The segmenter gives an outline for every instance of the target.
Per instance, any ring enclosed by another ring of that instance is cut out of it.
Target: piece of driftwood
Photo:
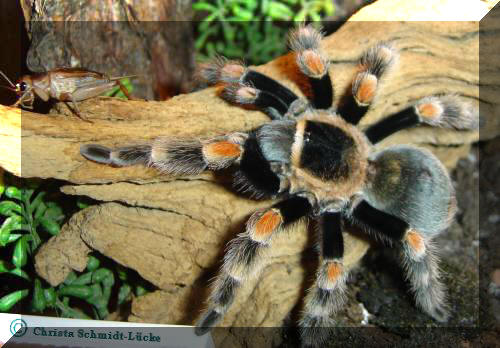
[[[71,263],[50,262],[54,252],[58,254],[57,240],[79,231],[81,239],[74,241],[78,257],[88,252],[87,245],[137,272],[161,290],[134,300],[129,320],[138,321],[188,324],[195,320],[207,295],[207,282],[217,269],[227,241],[244,229],[245,218],[254,210],[271,202],[254,202],[231,192],[227,176],[205,173],[199,176],[175,178],[142,167],[113,168],[86,161],[78,154],[81,144],[96,143],[111,146],[143,142],[160,135],[177,136],[209,136],[237,130],[249,130],[268,120],[263,114],[227,104],[219,98],[217,87],[175,97],[167,102],[126,101],[106,98],[91,99],[80,104],[81,112],[94,123],[82,122],[68,111],[63,115],[40,115],[28,112],[22,112],[22,136],[21,167],[16,167],[11,158],[5,151],[0,154],[0,163],[8,170],[24,177],[55,178],[69,182],[62,190],[67,194],[85,195],[104,202],[76,214],[53,242],[42,247],[36,258],[37,271],[53,285],[63,280]],[[482,87],[479,97],[479,24],[475,22],[349,22],[322,43],[331,60],[331,70],[337,98],[347,89],[354,72],[357,59],[366,48],[381,40],[392,41],[401,53],[399,65],[383,83],[375,104],[362,124],[369,124],[390,113],[400,110],[419,98],[436,93],[456,93],[473,102],[481,101],[482,136],[489,138],[498,134],[498,119],[493,116],[500,104],[494,93],[499,86],[500,62],[492,60],[490,83]],[[298,302],[314,275],[314,262],[303,254],[304,248],[312,245],[313,238],[302,223],[278,240],[260,280],[253,279],[241,292],[222,324],[240,326],[279,326],[283,319]],[[458,157],[467,153],[468,145],[479,138],[478,132],[462,132],[422,127],[399,133],[381,143],[380,147],[398,143],[410,143],[431,148],[451,169]],[[293,55],[288,54],[256,69],[279,80],[297,93],[308,92],[306,83],[297,71]],[[368,244],[354,237],[349,237],[345,262],[353,266],[365,252]],[[0,123],[14,125],[21,116],[17,110],[1,107]],[[6,131],[0,126],[0,135],[15,145],[14,126]]]

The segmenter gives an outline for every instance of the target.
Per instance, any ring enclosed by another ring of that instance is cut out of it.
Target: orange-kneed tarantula
[[[216,170],[232,166],[237,166],[235,181],[238,186],[263,197],[280,198],[279,202],[269,208],[255,212],[248,221],[245,232],[237,236],[229,245],[222,268],[214,284],[207,309],[198,322],[196,332],[201,335],[218,323],[229,309],[239,289],[249,277],[258,273],[267,249],[272,247],[273,237],[299,218],[310,217],[319,223],[321,260],[315,283],[308,293],[300,323],[303,343],[316,345],[324,342],[329,333],[319,328],[334,326],[333,316],[346,301],[346,271],[343,266],[344,249],[342,231],[343,221],[347,220],[378,236],[394,242],[401,248],[403,266],[419,306],[436,320],[444,322],[449,316],[445,302],[445,290],[440,280],[433,238],[448,227],[456,211],[454,191],[447,172],[437,158],[429,152],[402,144],[375,153],[373,145],[399,130],[423,124],[461,129],[474,129],[478,123],[477,110],[456,96],[429,97],[363,130],[356,126],[369,108],[380,80],[397,59],[397,52],[388,44],[382,43],[366,51],[360,59],[358,71],[352,83],[352,94],[337,109],[332,106],[333,89],[329,74],[329,60],[320,49],[321,33],[311,27],[300,27],[290,35],[290,46],[295,51],[297,64],[310,81],[313,93],[312,102],[300,99],[290,90],[269,77],[247,68],[239,62],[220,59],[203,70],[203,75],[209,83],[226,83],[222,96],[231,102],[253,105],[267,113],[273,121],[247,133],[233,133],[209,139],[184,139],[158,138],[150,144],[111,149],[95,144],[82,146],[81,154],[88,159],[101,163],[124,166],[140,163],[151,166],[170,174],[197,174],[207,169]]]

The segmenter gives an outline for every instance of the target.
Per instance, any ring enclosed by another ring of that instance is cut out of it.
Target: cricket
[[[46,102],[51,98],[60,101],[72,103],[73,107],[72,111],[83,120],[85,120],[81,115],[77,102],[95,97],[118,86],[128,99],[132,99],[126,88],[120,81],[125,78],[137,77],[135,75],[112,77],[102,73],[82,68],[57,68],[46,72],[23,75],[15,85],[1,70],[0,74],[7,80],[11,87],[4,87],[16,93],[20,97],[13,106],[15,107],[20,106],[31,110],[36,96]]]

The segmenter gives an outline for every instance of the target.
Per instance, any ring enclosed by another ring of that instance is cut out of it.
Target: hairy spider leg
[[[179,175],[186,174],[198,174],[207,169],[216,170],[228,167],[239,160],[243,152],[243,145],[248,135],[244,133],[234,133],[224,136],[206,140],[196,139],[157,138],[150,144],[129,146],[112,149],[96,144],[83,145],[79,151],[84,157],[95,162],[117,166],[127,166],[141,164],[154,167],[166,173]]]
[[[364,52],[359,61],[358,66],[358,71],[352,82],[352,92],[346,96],[345,102],[340,105],[338,109],[339,114],[347,121],[353,124],[358,124],[367,112],[376,95],[378,86],[381,78],[390,67],[393,66],[398,57],[397,52],[391,46],[386,43],[380,43]]]
[[[329,72],[329,62],[328,58],[320,48],[320,44],[323,37],[320,31],[309,25],[300,27],[289,34],[289,45],[292,51],[296,52],[296,61],[298,66],[302,73],[308,77],[313,91],[313,98],[312,103],[315,108],[320,109],[327,109],[332,106],[334,95],[333,87]]]
[[[400,244],[402,263],[405,271],[406,277],[409,282],[414,293],[416,302],[419,307],[435,319],[441,322],[446,322],[449,316],[446,302],[445,301],[445,289],[440,280],[438,261],[436,250],[432,243],[432,238],[410,227],[408,223],[390,214],[384,212],[373,207],[365,201],[363,201],[355,207],[351,215],[352,221],[363,227],[367,230],[392,242]]]
[[[224,99],[230,102],[245,105],[253,105],[268,115],[271,120],[282,119],[287,112],[290,106],[273,94],[253,87],[247,84],[235,83],[231,83],[226,86],[223,91],[222,96]]]
[[[281,184],[280,177],[272,170],[270,162],[265,157],[257,138],[259,129],[249,132],[248,137],[244,144],[244,152],[239,163],[234,179],[234,185],[237,190],[241,192],[247,192],[258,198],[268,197],[269,198],[274,197],[280,192]]]
[[[219,57],[210,64],[204,67],[201,71],[201,75],[209,84],[224,83],[233,85],[232,90],[235,89],[234,85],[239,85],[254,89],[259,91],[262,99],[267,101],[266,103],[274,104],[278,114],[275,112],[270,115],[272,119],[281,118],[285,114],[292,103],[298,99],[297,95],[289,89],[273,79],[263,74],[248,68],[241,61],[228,60],[222,57]],[[230,93],[228,97],[233,102],[235,101],[244,104],[253,104],[232,99],[237,98],[235,93]],[[244,90],[239,98],[243,97],[247,99],[244,92],[249,90]],[[273,105],[266,105],[267,108]],[[269,114],[267,110],[264,111]]]
[[[319,220],[319,226],[321,258],[320,266],[317,272],[315,283],[309,290],[305,300],[305,304],[300,323],[300,331],[303,344],[313,346],[326,344],[331,335],[335,321],[331,317],[339,311],[344,305],[347,300],[346,291],[346,282],[347,274],[343,266],[344,244],[341,227],[341,213],[324,213]]]
[[[147,164],[151,153],[151,145],[135,145],[117,148],[118,149],[112,149],[108,147],[97,144],[85,144],[80,147],[80,154],[87,159],[99,163],[117,166],[128,166],[136,164]]]
[[[229,309],[237,293],[238,288],[242,285],[251,277],[256,276],[265,264],[266,253],[271,246],[273,237],[290,224],[307,215],[311,210],[311,205],[306,198],[293,196],[272,206],[271,208],[255,212],[247,222],[246,231],[240,234],[229,243],[228,249],[224,257],[224,262],[222,268],[213,285],[213,289],[209,299],[208,309],[203,314],[197,323],[195,331],[197,335],[203,335],[219,322],[221,321],[224,315]]]
[[[368,139],[374,144],[400,130],[423,124],[448,128],[463,129],[475,129],[479,127],[479,118],[478,109],[454,95],[445,95],[443,96],[434,96],[421,99],[414,106],[406,108],[376,123],[368,128],[365,132]]]
[[[249,84],[260,90],[265,91],[274,95],[285,103],[289,107],[294,101],[298,99],[297,95],[289,89],[273,79],[263,74],[249,68],[247,72],[248,73],[244,74],[242,82],[246,84]]]

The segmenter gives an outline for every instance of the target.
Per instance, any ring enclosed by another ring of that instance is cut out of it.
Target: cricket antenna
[[[0,74],[6,79],[13,88],[17,88],[16,87],[6,75],[0,70]]]

